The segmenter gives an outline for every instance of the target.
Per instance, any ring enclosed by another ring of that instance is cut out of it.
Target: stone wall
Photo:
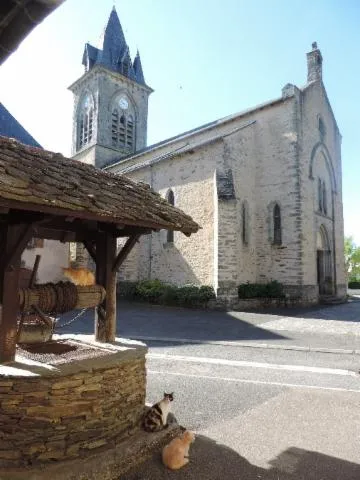
[[[336,293],[340,298],[344,293],[345,275],[343,251],[344,244],[342,194],[341,147],[341,136],[325,90],[320,82],[315,82],[303,92],[298,109],[302,124],[302,135],[300,141],[300,166],[302,174],[301,192],[303,216],[302,221],[304,233],[303,240],[303,250],[307,254],[303,256],[304,284],[316,283],[316,236],[321,224],[326,228],[332,252],[333,274],[336,287]],[[318,205],[317,184],[319,176],[325,181],[328,201],[327,214],[319,212]],[[325,126],[323,135],[319,128],[319,117]]]
[[[67,267],[69,259],[69,243],[62,243],[58,241],[50,240],[44,240],[44,246],[40,248],[25,249],[22,255],[22,259],[25,263],[26,268],[32,269],[35,261],[36,255],[41,255],[38,271],[37,278],[38,283],[56,282],[63,279],[63,273],[61,267]]]
[[[36,467],[50,462],[81,458],[112,448],[115,444],[128,436],[139,422],[144,410],[146,377],[145,368],[145,346],[129,352],[115,352],[104,357],[89,359],[85,361],[77,360],[71,365],[41,368],[41,375],[31,372],[19,374],[18,368],[0,367],[7,372],[0,376],[0,478],[4,478],[3,469]],[[20,361],[22,367],[28,363]]]
[[[174,232],[174,239],[173,243],[168,243],[166,230],[143,236],[120,269],[119,276],[120,280],[159,279],[163,281],[182,285],[186,284],[213,285],[214,269],[214,189],[213,178],[216,167],[216,162],[221,159],[222,145],[216,145],[211,148],[204,148],[200,153],[190,152],[180,158],[165,160],[158,164],[141,169],[127,174],[132,180],[146,182],[165,198],[170,187],[174,194],[175,206],[190,214],[201,227],[200,231],[188,237],[180,232]]]
[[[203,227],[200,232],[183,241],[177,233],[173,245],[165,245],[165,231],[144,239],[141,247],[133,252],[131,268],[132,281],[141,278],[140,271],[148,278],[156,278],[178,284],[199,283],[212,285],[219,296],[233,300],[236,285],[246,282],[266,283],[275,279],[286,286],[294,299],[302,297],[302,302],[315,303],[318,299],[316,252],[317,232],[322,224],[329,233],[329,247],[332,253],[333,275],[337,296],[344,294],[343,239],[343,223],[342,210],[340,136],[325,90],[319,81],[302,89],[287,84],[282,97],[272,102],[183,136],[125,160],[111,169],[116,173],[123,173],[135,180],[145,181],[164,196],[169,188],[174,191],[177,205],[194,218]],[[328,195],[328,212],[325,216],[317,211],[317,188],[314,175],[324,178]],[[233,194],[218,195],[215,171],[224,178],[231,172],[233,183]],[[276,203],[281,209],[281,244],[274,244],[273,212]],[[247,229],[246,242],[242,237],[243,224],[242,207],[245,203],[247,210]],[[319,135],[319,116],[323,119],[326,131],[323,139]],[[187,265],[186,276],[181,262]],[[128,270],[124,264],[124,277]]]

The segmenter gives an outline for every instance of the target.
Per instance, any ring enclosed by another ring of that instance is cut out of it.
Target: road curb
[[[131,340],[150,341],[165,342],[198,344],[211,345],[217,345],[248,348],[288,350],[310,352],[328,353],[337,354],[356,355],[360,355],[360,349],[345,349],[321,347],[304,346],[294,345],[284,345],[265,343],[254,343],[239,341],[219,341],[171,337],[137,336],[128,336]]]

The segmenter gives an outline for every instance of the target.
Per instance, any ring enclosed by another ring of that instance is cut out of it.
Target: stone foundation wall
[[[96,362],[86,370],[64,376],[0,376],[0,478],[3,478],[1,470],[5,468],[23,468],[51,462],[79,458],[111,448],[130,433],[139,422],[144,410],[146,377],[145,368],[145,351],[136,358],[128,359],[117,364],[104,366],[102,362]]]
[[[300,286],[292,285],[284,285],[285,298],[263,298],[241,299],[238,298],[237,287],[233,282],[229,282],[227,286],[223,281],[221,288],[218,288],[216,300],[209,302],[208,307],[213,309],[238,310],[244,310],[274,307],[302,307],[314,305],[319,303],[318,285],[304,285]]]

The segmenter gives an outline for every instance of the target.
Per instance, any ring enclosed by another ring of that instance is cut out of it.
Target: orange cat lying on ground
[[[169,444],[165,446],[162,452],[162,458],[164,465],[173,470],[179,469],[189,463],[189,452],[190,444],[194,442],[195,438],[195,434],[193,432],[186,430],[182,435],[173,439]]]
[[[75,285],[86,286],[91,285],[95,285],[95,277],[93,273],[89,270],[85,268],[78,268],[78,269],[62,267],[63,272],[64,276],[65,276],[70,279],[70,281],[74,283]]]

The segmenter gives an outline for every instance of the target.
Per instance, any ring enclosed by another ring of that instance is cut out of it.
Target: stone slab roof
[[[200,227],[192,218],[170,204],[156,192],[152,191],[148,185],[134,182],[121,175],[116,175],[99,170],[92,166],[64,157],[60,154],[25,145],[5,137],[0,137],[0,207],[42,212],[110,223],[144,228],[178,230],[188,235],[197,231]]]
[[[13,138],[25,144],[41,148],[41,146],[27,131],[11,114],[5,107],[1,102],[0,105],[0,136],[4,136]]]
[[[65,0],[1,0],[0,17],[0,64],[18,47],[21,42],[37,24],[41,22],[44,18],[61,4]]]

